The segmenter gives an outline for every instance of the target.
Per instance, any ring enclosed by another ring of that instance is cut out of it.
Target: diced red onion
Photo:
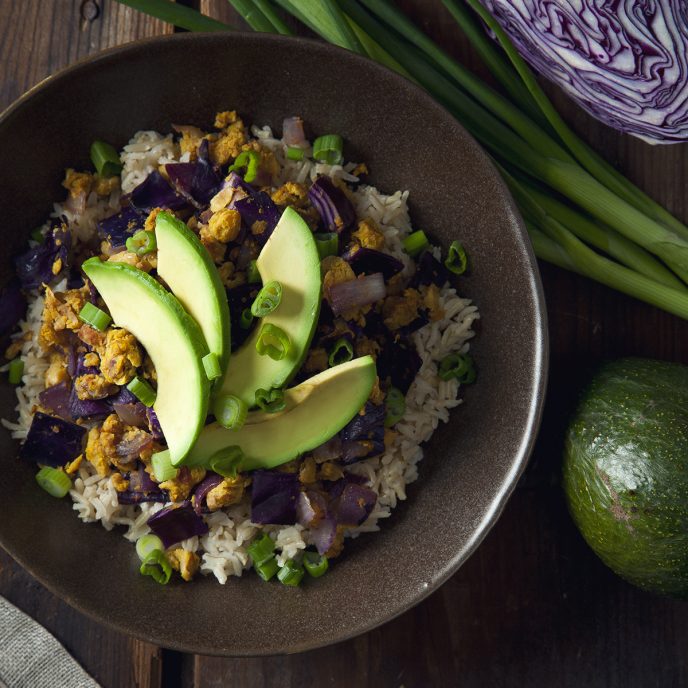
[[[288,146],[305,146],[307,143],[304,132],[303,125],[303,121],[301,117],[296,116],[296,117],[285,118],[283,121],[283,142]]]
[[[327,502],[326,497],[321,493],[313,490],[309,490],[305,492],[301,492],[297,501],[296,510],[297,522],[306,527],[316,527],[327,514]]]
[[[116,453],[120,461],[126,462],[136,460],[142,451],[150,447],[153,441],[152,435],[139,430],[132,439],[122,439],[116,446]]]
[[[346,311],[377,302],[386,297],[386,289],[382,273],[375,273],[353,280],[332,285],[329,290],[329,299],[334,313],[339,316]]]
[[[337,523],[333,516],[328,515],[319,523],[317,527],[311,529],[310,533],[312,545],[313,543],[321,555],[326,554],[334,544],[337,536]]]
[[[355,212],[351,203],[343,191],[339,188],[326,176],[319,176],[309,189],[308,194],[309,199],[320,215],[323,224],[327,231],[340,233],[354,225],[355,219]]]
[[[122,422],[128,425],[143,428],[148,428],[148,423],[146,411],[146,406],[139,402],[135,403],[116,403],[113,403],[113,409]]]
[[[200,515],[206,507],[206,498],[208,493],[222,482],[224,478],[216,473],[209,472],[206,476],[194,489],[192,502],[195,512]]]

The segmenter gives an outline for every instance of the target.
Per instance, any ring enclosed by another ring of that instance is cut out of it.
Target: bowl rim
[[[354,628],[320,641],[304,643],[291,643],[281,652],[229,653],[219,648],[186,644],[127,626],[111,619],[101,611],[82,604],[80,600],[61,588],[59,584],[34,571],[21,555],[8,549],[0,531],[0,546],[26,571],[57,597],[92,620],[118,632],[166,648],[187,653],[232,657],[271,656],[305,652],[345,641],[371,631],[389,622],[414,607],[440,588],[472,555],[498,520],[528,463],[536,441],[543,414],[549,371],[549,342],[546,303],[538,264],[521,215],[511,194],[489,155],[459,121],[422,88],[406,77],[368,58],[318,39],[241,31],[223,32],[219,31],[166,34],[132,40],[83,57],[37,82],[0,113],[0,128],[39,92],[84,68],[129,52],[144,50],[163,43],[176,43],[181,46],[187,43],[208,40],[256,40],[278,45],[297,43],[310,49],[338,55],[342,58],[385,72],[387,77],[399,80],[405,89],[413,89],[421,107],[436,111],[442,117],[449,117],[453,126],[462,131],[467,144],[491,169],[495,183],[500,189],[511,216],[512,226],[520,236],[530,264],[534,335],[533,394],[529,400],[527,418],[521,433],[519,446],[511,461],[511,468],[491,500],[491,505],[478,522],[464,548],[449,560],[443,572],[426,587],[390,613],[372,618]]]

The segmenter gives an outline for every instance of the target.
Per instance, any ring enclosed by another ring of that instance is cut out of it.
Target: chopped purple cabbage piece
[[[69,254],[71,247],[71,233],[65,224],[61,221],[56,221],[47,233],[44,242],[30,249],[15,258],[16,272],[22,287],[27,290],[36,289],[44,283],[49,284],[58,279],[69,269]],[[59,270],[55,271],[58,266]]]
[[[71,383],[65,381],[45,389],[39,393],[38,399],[41,406],[52,414],[65,420],[69,421],[73,420],[70,409]]]
[[[170,163],[165,165],[165,169],[168,174],[171,183],[179,194],[197,208],[201,208],[208,205],[213,196],[217,193],[222,184],[222,178],[210,163],[208,156],[208,143],[205,139],[199,147],[197,160],[193,162],[177,163]]]
[[[149,212],[154,208],[164,208],[173,210],[180,209],[188,205],[187,201],[182,195],[175,191],[166,179],[162,176],[158,170],[154,170],[130,193],[130,202],[133,207],[139,210],[144,210]]]
[[[252,473],[251,519],[253,523],[264,524],[279,524],[290,525],[296,523],[296,505],[300,490],[298,474],[265,470],[259,470]]]
[[[208,527],[204,520],[195,512],[190,501],[185,500],[180,506],[171,505],[162,509],[149,518],[147,522],[153,533],[161,539],[165,548],[194,536],[202,536],[208,532]]]
[[[351,246],[342,256],[351,266],[354,271],[357,275],[364,274],[382,273],[385,280],[389,279],[400,272],[404,269],[404,264],[399,260],[387,253],[363,247]]]
[[[385,344],[376,361],[378,375],[381,381],[390,380],[392,385],[397,388],[405,395],[413,382],[421,366],[421,358],[411,344],[405,344],[401,342],[394,342],[390,337]]]
[[[169,501],[169,497],[166,491],[160,489],[157,483],[153,481],[145,470],[143,466],[139,466],[137,470],[133,470],[128,474],[129,482],[129,488],[125,491],[116,493],[120,504],[139,504],[145,502],[158,502],[163,503]]]
[[[416,271],[410,280],[409,287],[416,288],[420,286],[434,284],[439,287],[443,287],[445,283],[451,281],[451,274],[442,263],[435,258],[429,250],[425,250],[421,255],[416,262]]]
[[[41,412],[35,412],[26,440],[20,450],[20,458],[34,463],[56,467],[62,466],[76,458],[83,450],[87,430],[83,427],[54,416],[50,416]]]
[[[152,434],[154,439],[158,441],[165,441],[164,435],[156,413],[152,407],[148,407],[146,411],[148,422],[149,428]]]
[[[363,523],[368,517],[372,511],[377,501],[377,494],[369,487],[350,482],[345,485],[341,494],[331,506],[334,517],[339,525],[357,526]]]
[[[342,442],[342,460],[344,464],[349,464],[371,456],[381,454],[384,450],[384,423],[386,412],[384,404],[376,405],[369,401],[365,405],[363,414],[358,414],[341,430],[340,435]]]
[[[257,222],[265,222],[265,228],[262,232],[253,235],[261,245],[265,244],[272,233],[280,218],[280,211],[268,194],[261,191],[254,191],[252,194],[232,202],[230,206],[239,212],[242,218],[242,222],[246,227],[251,228]]]
[[[127,239],[134,235],[138,231],[143,230],[148,213],[129,206],[117,213],[97,223],[97,230],[100,238],[107,241],[111,244],[112,248],[117,250],[125,248]]]

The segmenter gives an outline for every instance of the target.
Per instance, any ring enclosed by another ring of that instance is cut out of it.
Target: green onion
[[[329,256],[336,256],[339,252],[339,238],[338,234],[333,232],[334,233],[315,233],[313,236],[316,242],[319,256],[321,260]]]
[[[313,157],[317,160],[331,165],[335,165],[341,163],[343,159],[343,141],[341,136],[337,134],[319,136],[313,143]]]
[[[290,559],[281,567],[277,573],[277,577],[284,585],[292,587],[297,587],[300,583],[304,575],[304,568],[292,559]]]
[[[441,380],[448,381],[452,379],[458,379],[461,384],[470,384],[475,381],[476,373],[471,356],[467,354],[452,353],[441,360],[438,369],[438,375]]]
[[[97,173],[102,177],[111,177],[119,175],[122,170],[122,165],[120,161],[119,155],[114,147],[107,143],[100,141],[94,141],[91,146],[90,151],[90,156]]]
[[[259,292],[251,307],[252,314],[256,317],[263,318],[275,310],[280,304],[282,297],[282,286],[280,282],[276,281],[271,281],[264,285]]]
[[[317,552],[308,551],[304,553],[303,561],[303,565],[311,577],[318,578],[325,574],[329,567],[328,559],[324,556],[317,553]]]
[[[228,172],[234,171],[238,172],[243,169],[245,169],[243,180],[248,183],[253,182],[256,178],[260,161],[260,156],[256,151],[251,150],[241,152],[232,165],[228,167]]]
[[[329,355],[328,360],[329,366],[331,367],[352,361],[354,354],[353,344],[346,338],[342,337],[336,341]]]
[[[251,311],[251,307],[246,307],[242,312],[240,318],[240,327],[243,329],[249,329],[254,319],[253,313]]]
[[[8,368],[8,379],[10,383],[16,385],[21,383],[24,369],[24,362],[21,357],[17,357],[10,362]]]
[[[245,457],[244,453],[239,446],[233,445],[221,449],[210,457],[209,462],[210,469],[216,473],[226,478],[236,478],[242,462]]]
[[[280,389],[272,389],[268,390],[260,388],[255,391],[255,404],[265,412],[268,413],[274,413],[282,411],[286,407],[286,403],[284,399],[284,392]]]
[[[137,376],[127,385],[127,389],[142,402],[145,406],[150,407],[154,405],[156,398],[156,393],[148,382]]]
[[[38,227],[33,230],[30,235],[31,239],[37,243],[42,244],[45,240],[45,235],[42,227]]]
[[[304,151],[302,148],[295,146],[289,146],[286,152],[286,156],[289,160],[298,161],[302,160],[304,156]]]
[[[105,331],[112,321],[111,317],[106,313],[88,301],[82,308],[79,313],[79,318],[84,322],[100,332]]]
[[[291,343],[287,334],[280,328],[270,323],[264,323],[261,328],[256,344],[256,350],[259,355],[266,355],[275,360],[283,360],[287,355],[291,347]]]
[[[272,556],[260,564],[254,563],[254,569],[261,579],[267,582],[272,579],[279,570],[279,566],[275,557]]]
[[[453,241],[449,246],[447,258],[444,263],[445,267],[453,273],[457,275],[462,275],[466,270],[468,266],[468,259],[465,251],[461,244],[457,241]]]
[[[251,260],[248,265],[247,270],[247,280],[249,284],[260,283],[261,281],[261,276],[257,266],[257,260]]]
[[[403,241],[403,249],[412,257],[417,256],[429,246],[429,242],[423,230],[418,230],[405,237]]]
[[[40,469],[36,475],[36,480],[40,487],[54,497],[61,498],[67,495],[72,486],[71,480],[67,474],[56,468],[45,466]]]
[[[261,537],[255,540],[247,547],[247,551],[255,564],[261,564],[273,556],[275,544],[271,537],[265,532]]]
[[[142,562],[145,560],[151,552],[158,550],[159,551],[164,551],[164,545],[159,537],[151,533],[149,533],[139,538],[136,543],[136,552]]]
[[[236,430],[242,427],[246,419],[248,410],[246,403],[236,396],[228,394],[221,394],[215,397],[213,404],[213,412],[219,424],[228,429]]]
[[[171,456],[169,450],[165,450],[152,454],[151,461],[154,475],[157,482],[161,483],[176,478],[178,471],[171,463]]]
[[[293,35],[293,31],[290,29],[273,8],[270,0],[253,0],[254,4],[259,8],[277,32],[283,35]]]
[[[387,393],[385,401],[386,407],[385,427],[391,427],[403,418],[406,408],[405,396],[402,391],[395,387],[390,387]]]
[[[209,380],[214,380],[221,377],[222,373],[220,363],[216,353],[212,352],[203,357],[202,360],[206,375]]]
[[[152,550],[141,563],[140,570],[140,574],[150,576],[159,584],[164,585],[169,582],[172,572],[172,568],[163,551],[159,550]]]
[[[170,0],[116,0],[120,3],[142,12],[189,31],[231,31],[232,27],[202,14],[196,10]]]
[[[126,250],[140,256],[148,254],[157,250],[157,243],[155,233],[152,231],[140,230],[126,240]]]

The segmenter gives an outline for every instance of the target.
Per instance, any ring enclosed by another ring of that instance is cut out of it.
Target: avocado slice
[[[149,275],[127,264],[102,262],[96,257],[83,262],[82,268],[104,300],[115,323],[131,332],[146,350],[156,368],[158,387],[154,409],[166,439],[173,465],[178,465],[184,458],[196,440],[206,420],[210,387],[201,359],[208,351],[200,328],[182,307],[178,300]]]
[[[371,356],[364,356],[326,370],[295,387],[285,391],[286,407],[282,412],[270,414],[263,411],[253,411],[248,414],[245,424],[239,430],[229,430],[216,423],[206,426],[188,456],[186,463],[193,465],[206,465],[215,453],[230,446],[240,446],[245,456],[239,470],[269,469],[287,462],[327,441],[343,428],[363,407],[369,397],[376,379],[376,366]]]
[[[196,321],[200,327],[209,350],[217,355],[223,374],[226,369],[230,354],[230,315],[226,292],[217,269],[207,251],[198,238],[181,220],[166,212],[162,212],[157,215],[155,228],[158,250],[157,271],[184,308]]]
[[[251,408],[255,403],[255,391],[260,388],[267,389],[283,387],[299,369],[309,348],[318,319],[321,300],[322,281],[319,255],[313,234],[308,226],[295,210],[287,208],[257,259],[257,266],[264,284],[274,280],[282,284],[282,298],[278,307],[259,322],[251,335],[238,350],[234,352],[228,365],[220,393],[233,395],[243,400]],[[277,361],[257,353],[256,346],[262,324],[273,324],[286,332],[291,342],[290,351],[284,359]]]

